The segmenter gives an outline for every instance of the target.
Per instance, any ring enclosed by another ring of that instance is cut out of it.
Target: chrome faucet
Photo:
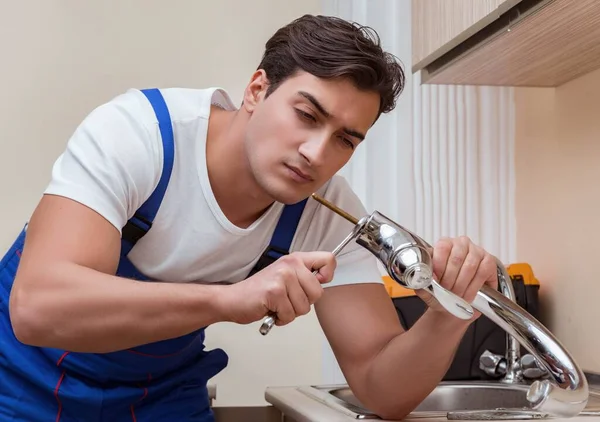
[[[315,199],[354,224],[353,230],[336,249],[337,253],[353,239],[360,245],[367,249],[382,263],[390,277],[401,285],[410,289],[426,289],[447,309],[459,318],[470,319],[475,308],[507,332],[508,342],[505,382],[516,382],[523,377],[521,365],[519,343],[540,363],[547,374],[545,379],[534,381],[529,387],[526,398],[532,410],[557,417],[573,417],[582,412],[586,406],[589,396],[588,382],[581,369],[563,345],[538,321],[516,303],[514,291],[505,266],[497,259],[497,269],[501,293],[487,285],[482,287],[471,304],[443,288],[434,280],[431,256],[432,246],[418,236],[377,211],[359,220],[314,194]],[[261,333],[268,333],[274,322],[273,316],[269,316],[261,327]]]
[[[533,355],[529,354],[521,355],[520,345],[515,337],[507,333],[506,336],[506,351],[505,356],[498,355],[487,350],[483,352],[480,358],[480,369],[490,376],[497,377],[504,375],[501,379],[501,382],[508,383],[523,383],[525,379],[533,380],[548,376],[548,372],[544,368]],[[516,303],[516,297],[510,276],[501,262],[497,261],[498,277],[498,283],[501,293],[508,299]]]
[[[487,374],[491,376],[498,376],[504,375],[501,382],[510,383],[520,383],[524,381],[523,371],[521,364],[521,358],[520,345],[515,337],[506,332],[506,353],[505,357],[494,354],[487,350],[480,356],[480,368]],[[503,264],[497,260],[497,271],[498,285],[502,294],[508,299],[516,304],[516,297],[510,277]]]
[[[507,271],[503,264],[497,259],[497,269],[503,294],[488,286],[482,287],[471,305],[507,332],[509,339],[509,354],[507,369],[507,380],[514,381],[522,377],[519,355],[519,343],[533,355],[542,365],[548,375],[547,379],[533,381],[529,388],[527,398],[532,410],[559,417],[573,417],[580,413],[587,404],[589,393],[588,382],[581,369],[563,345],[538,321],[514,301],[514,294]],[[429,253],[433,247],[418,236],[376,211],[357,222],[355,230],[358,234],[356,242],[366,248],[382,262],[391,277],[403,286],[414,289],[416,284],[406,275],[411,275],[415,266],[423,274],[427,273],[432,274],[431,268],[427,269],[431,261]],[[427,287],[423,277],[419,277],[418,289]]]
[[[391,278],[401,285],[410,289],[427,289],[441,304],[458,318],[469,319],[475,308],[507,333],[507,349],[505,382],[521,382],[524,376],[523,365],[527,360],[541,366],[536,373],[544,372],[547,377],[535,381],[530,385],[526,396],[532,410],[558,417],[573,417],[582,412],[586,406],[589,396],[589,387],[584,373],[564,346],[535,318],[517,304],[512,283],[504,265],[497,259],[496,263],[500,292],[488,286],[482,287],[471,304],[440,286],[434,278],[431,257],[432,246],[418,236],[377,211],[365,216],[359,220],[314,194],[315,199],[354,224],[353,230],[336,250],[340,249],[352,239],[372,253],[383,265]],[[531,355],[520,356],[520,343]],[[532,373],[537,371],[532,367]]]

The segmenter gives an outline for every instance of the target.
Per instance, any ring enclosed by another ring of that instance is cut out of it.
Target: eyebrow
[[[305,98],[312,103],[323,116],[327,118],[331,118],[332,114],[326,110],[324,106],[311,94],[307,92],[303,91],[298,91],[299,95]],[[342,130],[347,134],[356,138],[360,139],[361,141],[365,139],[365,135],[355,130],[344,127]]]

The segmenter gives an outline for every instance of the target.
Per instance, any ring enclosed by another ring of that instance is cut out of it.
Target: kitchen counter
[[[348,414],[344,414],[313,398],[300,391],[298,387],[268,387],[265,393],[265,399],[285,415],[284,421],[303,422],[345,422],[356,421],[356,419]],[[580,416],[573,418],[562,418],[546,419],[555,422],[596,422],[600,421],[600,416]],[[447,417],[434,417],[430,418],[418,417],[406,417],[404,421],[436,422],[447,421]],[[385,422],[392,422],[378,419],[374,421]]]

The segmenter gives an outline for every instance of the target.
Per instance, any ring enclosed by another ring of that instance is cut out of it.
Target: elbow
[[[368,408],[380,418],[384,420],[395,421],[399,421],[403,420],[413,411],[416,406],[411,407],[407,406],[409,403],[402,403],[402,400],[399,400],[394,403],[379,403],[375,402]]]
[[[43,346],[43,338],[42,334],[48,332],[47,327],[49,323],[48,318],[43,317],[36,304],[37,300],[29,293],[15,287],[13,287],[9,301],[9,316],[12,329],[15,336],[18,341],[26,345],[35,346]]]
[[[387,389],[383,390],[383,395],[381,388],[371,388],[363,389],[354,387],[353,391],[359,402],[360,402],[373,413],[383,420],[396,421],[400,421],[406,418],[418,407],[422,400],[410,394],[402,394],[401,392],[397,394],[391,394]],[[400,391],[393,386],[394,391]]]
[[[395,421],[399,421],[403,420],[410,414],[411,410],[398,409],[397,405],[396,408],[383,408],[379,411],[374,412],[383,420]]]

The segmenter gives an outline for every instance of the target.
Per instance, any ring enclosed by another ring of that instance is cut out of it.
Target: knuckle
[[[483,269],[486,273],[495,274],[496,274],[496,270],[497,268],[495,259],[492,255],[488,254],[485,254],[482,260],[481,265]]]
[[[293,278],[295,274],[295,271],[288,265],[280,265],[277,269],[277,278],[285,281]]]
[[[489,254],[482,248],[477,246],[473,250],[480,262],[483,262],[486,258],[487,257],[494,258]]]
[[[467,236],[465,235],[463,235],[459,237],[458,240],[463,246],[467,246],[471,244],[472,243],[471,239]]]
[[[478,268],[480,264],[481,260],[481,258],[475,255],[472,256],[467,258],[464,262],[463,267],[470,270],[474,270]]]
[[[278,261],[285,265],[286,266],[291,266],[297,264],[297,263],[300,259],[297,253],[294,252],[280,257]]]
[[[271,297],[276,298],[280,298],[286,294],[286,291],[285,287],[282,283],[278,282],[273,282],[268,286],[267,291],[268,296]]]
[[[452,249],[453,243],[451,239],[447,238],[441,238],[436,242],[435,249],[437,249],[441,251],[449,251]]]
[[[463,253],[457,254],[459,253],[451,255],[451,256],[449,260],[452,265],[457,266],[461,266],[463,263],[465,258]]]

